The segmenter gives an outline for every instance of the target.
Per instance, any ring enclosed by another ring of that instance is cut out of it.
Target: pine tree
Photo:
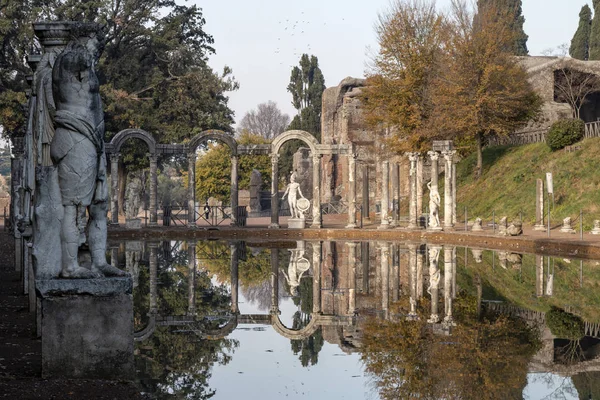
[[[518,56],[524,56],[528,55],[528,51],[527,44],[528,36],[524,31],[524,25],[525,19],[522,13],[522,0],[478,0],[477,3],[479,11],[484,7],[490,6],[495,7],[499,13],[505,12],[511,15],[509,26],[514,34],[514,46],[513,53]]]
[[[580,19],[578,28],[571,41],[571,45],[569,51],[570,56],[576,59],[585,60],[589,60],[590,38],[592,19],[592,13],[590,8],[586,3],[582,8],[579,14]]]
[[[600,60],[600,0],[593,0],[594,16],[592,20],[589,44],[589,60]]]

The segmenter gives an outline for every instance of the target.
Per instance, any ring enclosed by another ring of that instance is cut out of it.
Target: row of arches
[[[300,130],[290,130],[282,133],[275,138],[271,144],[241,145],[228,133],[218,130],[206,130],[196,135],[186,144],[158,144],[150,133],[140,129],[127,129],[120,132],[105,146],[107,155],[110,159],[111,165],[111,222],[114,226],[119,224],[118,215],[119,204],[118,171],[120,162],[122,146],[130,139],[137,139],[143,141],[148,147],[148,155],[150,166],[150,174],[149,225],[157,225],[157,171],[158,155],[165,154],[188,154],[188,226],[195,226],[196,220],[195,206],[196,202],[195,175],[196,153],[198,146],[208,141],[217,141],[228,146],[231,152],[231,225],[238,225],[236,212],[238,205],[238,155],[270,155],[272,161],[271,212],[270,228],[279,228],[279,171],[278,166],[279,152],[284,144],[291,140],[298,140],[302,142],[308,147],[313,158],[313,203],[312,228],[322,228],[320,209],[321,185],[320,181],[321,173],[321,156],[326,155],[347,153],[351,146],[346,145],[336,146],[320,144],[313,135],[308,132]]]

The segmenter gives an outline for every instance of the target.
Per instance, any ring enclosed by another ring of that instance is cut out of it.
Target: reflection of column
[[[431,314],[428,320],[429,323],[438,323],[440,319],[439,316],[439,287],[441,275],[438,261],[441,248],[440,246],[431,246],[429,249],[429,273],[430,281],[429,292],[431,295]]]
[[[119,224],[118,217],[118,171],[119,165],[120,153],[110,154],[111,168],[111,223],[117,225]]]
[[[270,312],[273,314],[279,314],[278,299],[278,285],[279,263],[279,250],[275,248],[271,250],[271,273],[270,277],[271,283],[271,308]]]
[[[423,280],[424,255],[420,248],[423,246],[419,246],[416,255],[416,263],[417,273],[416,278],[417,276],[416,283],[416,295],[419,300],[423,297],[423,293],[424,279]]]
[[[362,170],[362,212],[363,218],[366,222],[370,222],[369,205],[369,171],[368,173],[369,168],[368,164],[364,163]]]
[[[361,244],[361,256],[362,278],[362,293],[366,295],[369,294],[369,242],[363,241]]]
[[[158,253],[158,243],[149,243],[149,262],[150,284],[150,314],[157,314],[157,275]]]
[[[310,228],[322,228],[321,213],[320,184],[321,160],[321,155],[317,154],[313,154],[313,197],[312,201],[313,220]]]
[[[357,227],[356,220],[356,162],[357,154],[352,154],[347,156],[349,166],[348,175],[348,224],[345,228],[352,229]]]
[[[237,219],[238,197],[238,159],[237,155],[232,155],[231,160],[231,191],[230,195],[231,213],[231,226],[237,226]]]
[[[382,186],[381,189],[381,208],[380,212],[381,220],[379,228],[384,229],[389,227],[388,213],[389,209],[389,160],[382,161],[381,168],[382,178],[381,182]]]
[[[454,247],[452,253],[452,298],[455,299],[457,295],[456,281],[457,277],[457,262],[456,251],[456,247]]]
[[[272,178],[271,187],[271,223],[268,228],[279,228],[279,208],[278,185],[279,177],[278,166],[278,162],[279,156],[276,154],[271,154],[271,159],[272,173],[271,180]]]
[[[391,200],[392,218],[391,226],[395,227],[398,225],[399,209],[399,166],[397,162],[393,162],[390,166],[391,184],[391,191],[392,191],[390,196]]]
[[[392,301],[397,302],[399,299],[399,244],[393,244],[391,248],[392,250],[392,265],[391,272],[390,285],[392,289]]]
[[[544,257],[540,255],[536,255],[536,296],[541,298],[544,294]]]
[[[407,244],[409,251],[409,276],[410,298],[410,310],[408,316],[409,319],[415,319],[418,317],[416,312],[417,298],[417,258],[417,245],[413,244]]]
[[[312,242],[313,252],[313,313],[321,313],[321,242]]]
[[[409,221],[408,228],[411,229],[417,228],[417,177],[416,179],[417,171],[417,160],[420,153],[410,152],[409,151],[408,155],[410,163],[409,190]]]
[[[188,242],[188,315],[195,315],[195,284],[196,262],[196,242],[192,241],[193,242]]]
[[[452,230],[454,226],[452,222],[453,205],[454,203],[452,196],[453,191],[452,188],[452,177],[453,161],[453,157],[456,152],[455,150],[443,150],[442,153],[444,157],[446,162],[445,167],[445,176],[444,199],[444,229],[448,230]]]
[[[196,205],[195,184],[195,177],[196,155],[195,151],[188,154],[188,226],[196,226],[196,210],[195,203]]]
[[[384,313],[384,317],[386,320],[389,316],[389,254],[390,246],[389,242],[381,242],[380,246],[381,254],[381,277],[382,309]]]
[[[452,298],[453,264],[452,258],[453,258],[453,246],[444,246],[444,292],[445,312],[444,323],[448,325],[454,325],[452,313]]]
[[[150,166],[150,197],[149,202],[150,214],[150,218],[149,225],[157,225],[157,154],[149,154]]]
[[[231,311],[235,314],[239,314],[239,301],[238,297],[239,287],[238,271],[239,265],[238,244],[235,243],[230,245],[231,256],[230,260],[231,278]]]
[[[357,242],[346,242],[348,249],[348,280],[349,294],[348,315],[354,315],[356,308],[356,297],[355,299],[356,291],[356,262]]]

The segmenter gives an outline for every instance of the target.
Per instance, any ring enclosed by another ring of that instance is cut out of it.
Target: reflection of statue
[[[300,188],[300,184],[296,180],[296,174],[297,173],[293,172],[290,177],[290,181],[283,196],[282,197],[282,201],[288,195],[288,202],[290,209],[291,217],[293,218],[304,219],[304,214],[298,206],[298,194],[301,199],[305,199],[302,193]]]
[[[432,289],[439,289],[440,278],[441,276],[438,261],[440,251],[440,247],[429,247],[429,259],[430,263],[429,268],[429,277],[430,275],[429,283],[429,287],[427,291],[430,295]]]
[[[102,49],[97,24],[72,24],[71,33],[73,38],[64,51],[58,56],[53,69],[53,93],[56,106],[55,124],[56,130],[50,149],[52,160],[58,167],[58,177],[64,213],[61,228],[62,265],[61,276],[72,278],[88,278],[95,277],[102,273],[106,275],[124,275],[124,272],[108,264],[106,260],[106,225],[107,203],[106,162],[104,147],[104,120],[101,100],[99,92],[99,82],[94,69]],[[81,243],[78,222],[86,207],[89,213],[88,232],[92,263],[92,270],[80,267],[78,261],[78,248]]]
[[[436,228],[440,227],[439,214],[439,209],[441,200],[437,185],[432,186],[430,181],[427,185],[430,192],[429,208],[430,212],[430,217],[429,224],[430,228]]]
[[[303,257],[305,251],[303,242],[298,242],[298,248],[290,250],[291,254],[290,260],[287,273],[283,272],[285,278],[290,287],[290,294],[294,296],[298,296],[298,287],[300,284],[301,279],[303,275],[310,267],[310,263],[307,259]]]

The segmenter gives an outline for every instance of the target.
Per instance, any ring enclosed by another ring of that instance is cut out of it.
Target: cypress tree
[[[589,44],[589,60],[600,60],[600,0],[593,0],[594,16],[592,20]]]
[[[578,28],[571,41],[571,45],[569,51],[570,56],[576,59],[585,60],[589,60],[591,26],[592,22],[592,13],[590,8],[586,3],[582,8],[579,14],[580,19]]]
[[[510,24],[510,29],[514,32],[515,38],[513,53],[517,56],[524,56],[528,55],[528,51],[527,44],[528,36],[524,31],[524,25],[525,19],[522,13],[522,0],[477,0],[478,9],[488,6],[496,7],[499,12],[505,12],[510,14],[514,18]],[[600,0],[593,0],[599,2]]]

